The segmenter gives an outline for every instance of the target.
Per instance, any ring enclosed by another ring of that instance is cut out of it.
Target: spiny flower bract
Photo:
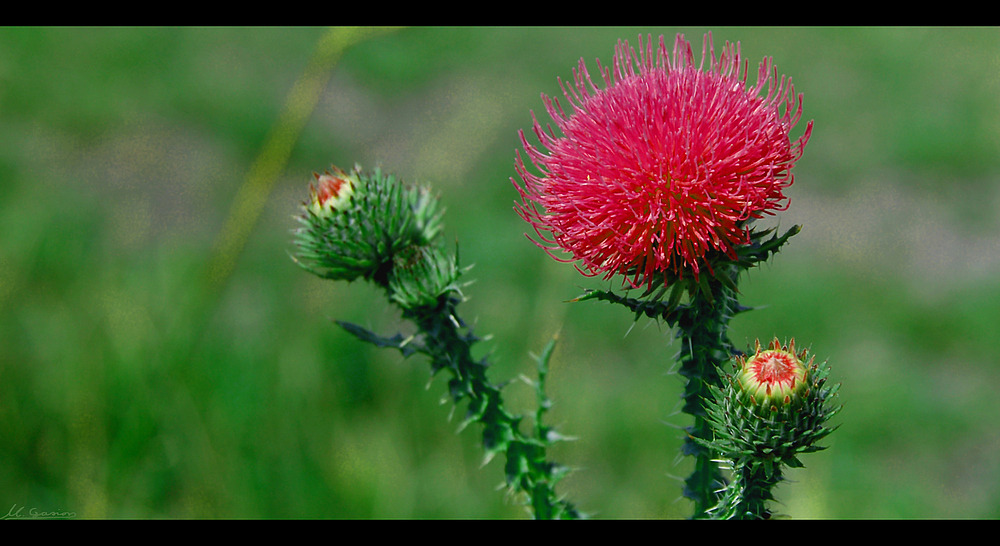
[[[644,47],[640,35],[638,55],[626,42],[617,44],[612,69],[597,65],[605,84],[600,90],[593,83],[582,59],[574,73],[574,85],[559,84],[575,112],[567,116],[559,102],[542,95],[544,106],[564,136],[546,133],[533,115],[533,130],[546,152],[528,143],[522,130],[519,135],[529,159],[542,174],[538,176],[527,170],[518,151],[515,164],[523,185],[511,179],[523,201],[515,206],[520,215],[532,224],[541,241],[535,242],[558,260],[582,262],[577,267],[586,275],[623,276],[631,286],[652,285],[669,276],[680,278],[713,268],[706,255],[736,258],[735,247],[750,243],[749,221],[788,207],[783,190],[793,183],[791,168],[801,155],[811,133],[812,121],[794,144],[788,135],[802,114],[801,95],[796,95],[790,79],[779,78],[768,57],[761,62],[755,87],[746,88],[747,62],[741,67],[739,44],[726,44],[717,58],[709,34],[705,37],[701,65],[696,64],[690,43],[678,34],[671,57],[661,36],[655,52],[650,37]],[[559,259],[551,251],[558,247],[572,256]]]

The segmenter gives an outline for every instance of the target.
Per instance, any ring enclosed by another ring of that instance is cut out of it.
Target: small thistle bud
[[[782,480],[782,466],[802,467],[797,455],[825,449],[817,443],[836,429],[825,426],[828,420],[840,410],[833,399],[840,385],[827,385],[829,370],[825,362],[817,363],[805,349],[797,353],[793,339],[784,348],[776,338],[765,351],[757,340],[753,355],[748,358],[740,356],[735,359],[735,370],[724,378],[724,388],[713,388],[713,396],[706,401],[708,420],[715,433],[712,441],[696,440],[701,444],[712,449],[729,462],[733,471],[733,479],[727,487],[724,497],[710,512],[711,517],[719,519],[768,518],[771,513],[766,504],[772,499],[771,489]]]
[[[773,407],[776,411],[779,406],[786,406],[799,401],[805,394],[808,389],[807,382],[807,371],[814,362],[804,363],[806,351],[796,354],[794,338],[783,348],[776,337],[767,350],[762,351],[759,339],[756,343],[754,355],[748,359],[743,356],[737,357],[737,379],[744,395],[752,404],[764,407]]]
[[[794,338],[785,347],[775,338],[765,351],[756,340],[754,353],[751,357],[738,356],[735,360],[735,370],[728,380],[728,387],[717,392],[715,402],[718,406],[732,410],[728,418],[718,415],[711,419],[724,428],[727,435],[738,438],[739,449],[720,449],[721,453],[742,451],[773,454],[779,458],[792,457],[795,453],[813,449],[814,444],[832,431],[825,426],[826,421],[839,410],[830,404],[839,385],[831,387],[825,384],[829,369],[825,362],[818,364],[806,349],[796,353]]]
[[[387,289],[395,262],[402,254],[434,243],[442,228],[442,212],[435,197],[423,188],[406,186],[393,176],[383,174],[379,168],[367,173],[357,165],[349,174],[336,167],[322,175],[315,173],[316,185],[309,184],[309,201],[303,203],[303,213],[296,218],[304,225],[295,231],[297,251],[293,259],[302,267],[323,278],[352,281],[362,277]]]
[[[348,206],[351,197],[358,182],[355,177],[334,166],[334,175],[327,171],[322,175],[314,173],[318,186],[309,185],[310,199],[309,210],[317,216],[326,216],[331,214],[335,211],[342,211]]]
[[[422,306],[434,305],[442,294],[449,292],[460,293],[460,288],[456,282],[461,272],[458,267],[456,256],[448,255],[435,247],[412,247],[408,251],[401,253],[397,259],[389,285],[390,299],[404,309],[412,309]]]

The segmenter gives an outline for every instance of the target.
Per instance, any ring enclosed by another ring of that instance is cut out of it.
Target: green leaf
[[[380,336],[362,327],[355,324],[343,321],[336,321],[340,326],[360,340],[370,343],[381,348],[394,348],[399,350],[406,357],[418,352],[425,352],[424,348],[417,343],[413,342],[412,338],[405,338],[399,333],[390,338]]]

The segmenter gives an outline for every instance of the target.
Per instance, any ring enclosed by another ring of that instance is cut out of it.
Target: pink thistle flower
[[[693,274],[696,280],[704,265],[713,270],[705,255],[715,250],[735,260],[735,247],[750,243],[748,221],[788,207],[783,190],[794,182],[790,170],[801,155],[812,131],[812,121],[794,144],[788,135],[802,114],[802,95],[796,96],[790,78],[779,78],[768,57],[761,62],[755,87],[746,88],[748,63],[741,64],[739,44],[727,43],[717,59],[709,34],[705,36],[701,65],[696,65],[691,46],[679,33],[671,57],[661,35],[655,56],[650,36],[644,48],[639,37],[639,56],[626,42],[617,44],[612,70],[597,64],[606,86],[599,90],[592,82],[582,58],[574,73],[574,87],[559,83],[574,112],[567,117],[558,101],[542,95],[544,106],[564,136],[544,131],[532,113],[535,133],[548,154],[527,143],[523,130],[519,132],[524,149],[542,176],[529,173],[518,151],[515,165],[524,186],[511,179],[522,197],[515,210],[532,225],[542,242],[532,240],[557,260],[583,262],[576,267],[587,276],[603,274],[606,280],[620,273],[631,286],[652,285],[657,276]],[[572,255],[560,259],[552,253],[556,247]]]

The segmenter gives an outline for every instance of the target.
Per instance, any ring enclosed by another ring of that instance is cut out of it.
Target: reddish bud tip
[[[318,173],[313,173],[317,181],[317,186],[310,185],[310,202],[308,207],[315,215],[319,216],[332,214],[334,210],[342,210],[347,207],[351,196],[357,183],[353,176],[349,175],[337,167],[333,167],[334,173],[327,171],[322,175]]]

